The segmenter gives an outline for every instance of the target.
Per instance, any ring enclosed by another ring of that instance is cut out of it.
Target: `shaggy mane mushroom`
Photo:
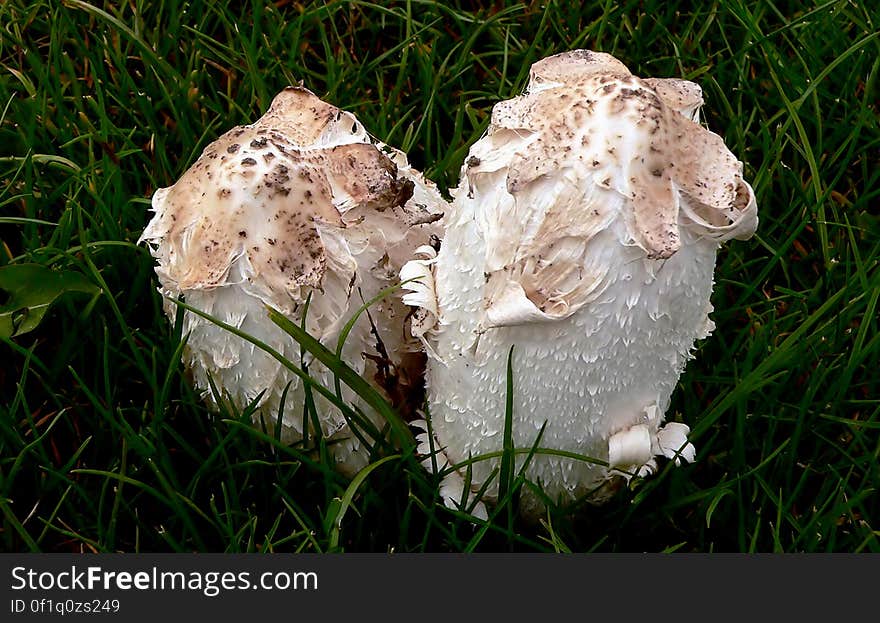
[[[401,274],[420,281],[411,283],[404,301],[421,309],[413,328],[429,354],[427,380],[431,427],[449,465],[501,449],[506,383],[506,354],[514,347],[514,431],[516,447],[530,448],[545,422],[541,446],[598,458],[605,466],[548,455],[535,456],[527,472],[551,497],[603,499],[620,478],[653,472],[656,456],[691,461],[696,457],[684,423],[663,423],[671,394],[697,340],[712,331],[710,299],[716,251],[724,240],[750,238],[758,223],[753,190],[743,178],[743,165],[716,135],[697,122],[703,95],[699,86],[686,80],[636,77],[620,61],[607,54],[578,49],[534,63],[525,94],[495,105],[487,133],[470,148],[446,223],[445,238],[438,254],[423,248]],[[472,463],[473,491],[484,487],[488,501],[498,492],[491,480],[495,459]],[[526,492],[523,506],[534,511],[542,504]],[[446,498],[453,507],[462,499]]]
[[[436,235],[443,202],[433,185],[409,167],[404,154],[373,140],[353,114],[335,108],[303,87],[289,87],[277,95],[265,115],[252,124],[231,129],[205,148],[198,160],[170,187],[157,190],[151,203],[155,214],[142,235],[155,259],[161,292],[168,298],[183,297],[187,303],[263,341],[292,361],[300,362],[299,346],[268,319],[266,306],[274,307],[299,324],[309,299],[306,330],[333,348],[341,327],[363,302],[397,281],[397,272],[416,247],[427,243]],[[188,312],[184,315],[184,334],[189,334],[184,357],[204,398],[212,405],[211,380],[240,410],[257,401],[255,419],[271,430],[281,408],[285,387],[290,386],[282,420],[282,438],[290,443],[303,437],[301,381],[268,354],[205,319]],[[375,331],[366,315],[359,319],[342,353],[347,363],[373,380],[390,368],[400,386],[397,391],[384,379],[376,385],[394,399],[421,385],[421,372],[407,370],[421,346],[404,332],[407,310],[398,297],[391,295],[372,309]],[[332,446],[340,466],[349,471],[361,466],[367,457],[341,413],[321,396],[317,398],[322,434],[341,441]],[[333,388],[332,374],[318,362],[311,362],[309,373]],[[173,320],[177,306],[166,300],[167,313]],[[357,403],[356,395],[345,389],[345,399]]]

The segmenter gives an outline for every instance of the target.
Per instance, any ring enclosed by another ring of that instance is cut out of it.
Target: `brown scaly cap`
[[[198,159],[173,186],[158,190],[153,197],[154,218],[141,238],[155,244],[159,275],[182,290],[218,287],[228,282],[232,264],[241,258],[247,259],[249,280],[259,281],[278,304],[289,293],[296,299],[299,287],[320,289],[329,258],[320,228],[345,228],[345,211],[356,208],[380,211],[405,203],[412,194],[412,181],[398,175],[397,164],[370,142],[341,143],[352,134],[365,135],[356,119],[301,87],[289,87],[276,96],[265,115],[251,125],[233,128],[207,147]],[[338,264],[353,267],[344,257]]]
[[[716,237],[747,237],[755,230],[754,197],[742,177],[742,163],[729,151],[721,138],[693,121],[702,102],[702,92],[697,84],[677,79],[641,79],[631,74],[624,65],[609,55],[580,49],[552,56],[533,65],[530,86],[524,95],[495,105],[488,136],[511,134],[522,142],[510,164],[506,187],[514,196],[535,181],[564,170],[579,171],[578,175],[592,175],[599,186],[615,190],[629,198],[627,218],[635,240],[651,258],[669,258],[680,246],[679,217],[680,201],[688,201],[687,212]],[[732,232],[740,225],[747,231]]]

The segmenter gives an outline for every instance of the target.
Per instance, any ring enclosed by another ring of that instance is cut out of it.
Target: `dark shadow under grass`
[[[167,1],[115,3],[6,0],[0,8],[0,265],[29,263],[78,272],[103,293],[94,305],[76,295],[59,298],[36,331],[0,343],[0,550],[11,551],[880,551],[880,322],[880,166],[877,81],[880,64],[880,15],[872,2],[779,3],[751,0],[716,3],[651,2],[537,3],[255,3],[242,10],[220,3]],[[467,149],[485,129],[493,103],[521,92],[531,61],[577,46],[613,53],[640,76],[681,76],[701,83],[707,102],[704,118],[743,162],[757,195],[761,224],[753,241],[728,245],[719,256],[714,296],[716,332],[702,343],[682,378],[670,408],[692,427],[699,460],[623,489],[604,507],[583,507],[575,517],[555,512],[537,525],[523,523],[501,508],[485,531],[438,504],[435,481],[404,446],[355,487],[299,448],[284,447],[251,425],[247,411],[210,413],[194,393],[179,362],[181,337],[163,316],[149,253],[134,244],[148,219],[149,196],[173,182],[221,131],[259,117],[277,91],[300,80],[318,95],[356,113],[375,136],[410,153],[411,160],[444,188],[454,185]]]

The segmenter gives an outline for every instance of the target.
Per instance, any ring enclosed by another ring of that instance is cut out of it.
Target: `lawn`
[[[45,316],[13,319],[40,325],[0,345],[0,551],[277,551],[880,551],[880,337],[878,315],[880,292],[880,12],[872,0],[811,3],[752,0],[706,3],[639,1],[569,3],[367,2],[233,4],[172,0],[108,2],[6,0],[0,4],[0,275],[16,264],[40,264],[16,296],[59,297]],[[455,185],[468,148],[487,127],[492,104],[521,93],[532,61],[574,47],[613,53],[638,76],[681,77],[701,83],[707,101],[702,117],[740,159],[757,196],[761,226],[753,239],[724,246],[716,270],[714,334],[700,344],[675,393],[671,410],[691,426],[699,460],[625,487],[604,507],[586,506],[573,515],[552,508],[539,524],[511,521],[504,509],[480,528],[440,504],[434,478],[423,471],[408,445],[353,485],[296,449],[282,446],[248,425],[248,413],[206,410],[180,364],[180,330],[165,319],[149,252],[135,243],[147,222],[151,193],[174,182],[212,140],[230,127],[257,119],[280,89],[296,82],[357,115],[376,137],[408,152],[410,160],[444,189]]]

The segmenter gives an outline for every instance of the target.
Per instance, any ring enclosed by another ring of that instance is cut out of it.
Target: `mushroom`
[[[425,343],[429,358],[426,379],[432,438],[420,435],[421,449],[441,469],[503,448],[508,352],[513,348],[513,439],[515,448],[532,448],[541,430],[540,447],[596,458],[599,464],[548,453],[533,455],[526,474],[554,500],[586,498],[599,503],[626,479],[656,471],[656,457],[693,462],[696,449],[687,439],[688,425],[664,420],[670,397],[697,341],[713,330],[711,298],[716,252],[727,239],[748,239],[758,226],[754,191],[743,178],[743,166],[718,136],[697,123],[702,97],[699,85],[679,79],[640,79],[609,54],[580,50],[554,55],[533,65],[525,94],[495,105],[487,133],[471,147],[445,221],[446,230],[439,253],[426,246],[401,271],[408,290],[403,301],[419,308],[411,329]],[[470,490],[494,501],[500,488],[493,478],[498,458],[470,462]],[[461,473],[448,473],[446,505],[472,504]],[[521,509],[529,515],[543,508],[536,496],[524,489]],[[517,456],[518,469],[526,456]]]
[[[173,319],[178,307],[170,300],[181,296],[186,303],[266,343],[292,362],[300,364],[300,346],[269,319],[266,306],[274,307],[333,350],[343,326],[365,301],[397,282],[402,263],[439,232],[442,200],[433,185],[410,167],[403,153],[373,140],[355,116],[330,105],[303,87],[288,87],[276,96],[266,114],[253,124],[231,129],[211,144],[173,186],[157,190],[151,199],[154,216],[141,236],[157,261],[156,270],[168,317]],[[202,317],[186,311],[182,330],[188,337],[183,357],[204,400],[216,408],[211,382],[241,410],[255,401],[254,419],[273,433],[285,394],[280,437],[290,444],[303,438],[303,383],[269,354]],[[421,386],[420,344],[404,330],[408,310],[396,293],[381,300],[357,321],[342,351],[343,360],[396,400]],[[368,452],[351,430],[342,413],[322,396],[315,396],[322,434],[335,442],[330,446],[340,469],[351,473],[366,463]],[[308,373],[328,388],[335,386],[331,372],[317,361],[310,361]],[[343,397],[377,419],[347,387],[343,387]]]

